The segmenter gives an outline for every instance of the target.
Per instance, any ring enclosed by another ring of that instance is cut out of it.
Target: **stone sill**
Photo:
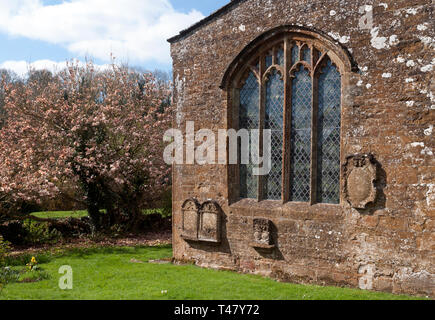
[[[337,204],[329,203],[311,203],[307,202],[289,201],[284,202],[280,200],[265,200],[259,201],[255,199],[246,199],[240,199],[237,201],[230,204],[230,207],[238,208],[239,207],[241,208],[249,206],[253,206],[261,208],[262,207],[278,208],[285,207],[311,207],[315,206],[334,207],[343,207],[343,203],[346,201],[341,201]]]
[[[255,249],[266,250],[271,250],[275,248],[276,246],[273,244],[264,244],[256,243],[252,243],[249,245]]]
[[[203,243],[209,244],[213,244],[217,245],[221,243],[221,241],[220,240],[212,239],[205,239],[197,238],[181,235],[181,238],[188,242]]]
[[[322,203],[318,203],[312,204],[304,202],[283,202],[279,200],[264,200],[259,202],[254,199],[241,199],[236,202],[231,203],[229,206],[230,209],[236,209],[234,210],[243,209],[241,210],[248,209],[262,210],[265,212],[274,212],[280,214],[285,214],[293,212],[305,212],[308,214],[320,215],[321,217],[325,217],[325,215],[336,216],[341,216],[346,207],[343,203],[337,204]]]

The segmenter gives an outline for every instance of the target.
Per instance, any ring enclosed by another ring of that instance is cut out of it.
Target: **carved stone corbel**
[[[366,209],[369,204],[375,202],[377,194],[376,182],[377,168],[373,155],[369,154],[358,154],[354,155],[346,156],[346,161],[343,166],[344,178],[344,196],[347,201],[353,208],[360,209]]]

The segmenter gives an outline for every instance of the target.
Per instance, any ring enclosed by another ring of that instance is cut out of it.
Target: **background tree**
[[[113,65],[110,70],[98,73],[90,62],[83,68],[73,64],[55,76],[47,73],[29,77],[25,86],[20,87],[5,85],[6,98],[5,109],[8,115],[5,125],[0,132],[0,191],[13,203],[26,202],[39,202],[44,199],[74,194],[76,202],[86,205],[92,221],[96,229],[115,224],[123,224],[133,230],[141,219],[141,209],[151,206],[170,185],[170,167],[163,162],[163,133],[171,126],[172,111],[167,102],[169,87],[167,83],[158,80],[151,74],[137,74],[124,67]],[[106,209],[108,214],[102,214],[100,209]]]
[[[16,73],[10,70],[4,69],[0,69],[0,128],[2,127],[5,121],[6,115],[4,107],[5,106],[6,90],[5,92],[6,86],[14,84],[17,85],[19,84],[21,80]]]

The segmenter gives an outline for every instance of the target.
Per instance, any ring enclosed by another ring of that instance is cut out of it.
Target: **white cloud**
[[[0,0],[0,31],[10,35],[45,41],[49,43],[61,45],[73,53],[79,55],[87,55],[107,61],[110,59],[110,53],[125,62],[141,62],[155,60],[161,63],[170,63],[169,47],[165,40],[204,17],[199,11],[193,10],[187,14],[176,11],[168,0],[70,0],[54,5],[44,5],[41,0]]]
[[[38,60],[31,63],[24,61],[16,61],[12,60],[10,61],[6,61],[0,64],[0,69],[5,69],[12,70],[20,76],[25,77],[30,69],[35,70],[48,70],[54,73],[61,71],[66,68],[67,62],[58,62],[50,60]],[[109,64],[101,65],[94,64],[94,68],[101,70],[109,68],[110,66]],[[83,66],[86,64],[80,61],[76,60],[73,63]]]

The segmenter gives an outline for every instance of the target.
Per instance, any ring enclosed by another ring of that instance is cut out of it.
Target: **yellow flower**
[[[36,259],[37,258],[33,257],[32,256],[31,263],[37,263]]]

